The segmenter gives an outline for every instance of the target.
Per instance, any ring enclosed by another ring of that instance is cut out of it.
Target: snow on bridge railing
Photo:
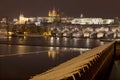
[[[70,60],[57,66],[58,67],[54,67],[54,68],[47,71],[41,74],[39,74],[33,77],[29,80],[76,80],[81,79],[81,80],[85,79],[86,76],[89,80],[89,76],[85,74],[87,74],[89,71],[89,75],[91,72],[91,68],[95,65],[97,65],[99,60],[100,60],[103,55],[104,53],[105,55],[104,51],[110,48],[112,48],[111,45],[112,47],[115,42],[110,42],[112,43],[108,43],[102,46],[94,48],[94,49],[88,51],[83,54],[81,54],[81,55]]]

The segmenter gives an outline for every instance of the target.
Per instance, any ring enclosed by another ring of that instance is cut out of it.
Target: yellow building
[[[60,15],[58,11],[54,8],[51,10],[49,10],[48,15],[49,19],[48,17],[48,23],[51,23],[55,21],[56,20],[60,21]]]
[[[55,21],[55,19],[59,17],[60,16],[58,11],[54,8],[55,9],[49,10],[48,15],[48,17],[39,17],[37,18],[41,21],[48,21],[46,22],[51,23]],[[29,21],[34,22],[36,21],[36,17],[26,17],[22,14],[20,14],[18,22],[15,23],[18,24],[24,24]]]
[[[28,18],[25,18],[23,14],[20,14],[19,19],[19,24],[25,24],[26,21],[28,21]]]
[[[53,10],[49,10],[48,15],[50,17],[55,17],[60,16],[56,10],[55,11],[55,7]]]

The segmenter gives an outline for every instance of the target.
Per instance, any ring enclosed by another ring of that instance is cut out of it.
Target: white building
[[[79,24],[83,25],[88,24],[109,24],[114,23],[114,19],[110,19],[96,18],[74,18],[71,22],[71,24]]]

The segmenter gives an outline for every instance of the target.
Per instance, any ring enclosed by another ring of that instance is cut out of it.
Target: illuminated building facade
[[[96,18],[74,18],[71,22],[71,24],[79,24],[83,25],[90,24],[88,25],[97,24],[109,24],[114,23],[114,19],[110,19]]]
[[[58,11],[54,8],[55,9],[49,10],[48,15],[49,16],[48,21],[50,23],[54,22],[54,21],[60,17],[60,15]]]
[[[50,17],[55,17],[60,16],[58,12],[55,10],[55,7],[53,10],[49,10],[48,15]]]
[[[23,16],[25,15],[21,14],[20,13],[18,24],[24,24],[28,22],[34,22],[35,21],[35,17],[30,17],[28,18]]]
[[[55,21],[53,20],[57,19],[55,18],[60,16],[56,10],[54,8],[53,10],[49,10],[48,15],[48,17],[29,17],[29,18],[24,16],[23,14],[20,14],[19,19],[19,21],[15,23],[17,24],[21,24],[30,23],[34,23],[37,24],[42,21],[43,22],[51,23]],[[38,22],[36,23],[36,21],[40,21]]]
[[[20,14],[18,22],[16,19],[16,24],[29,24],[33,23],[37,25],[40,25],[42,23],[40,22],[52,23],[56,20],[58,19],[61,20],[62,23],[66,23],[77,24],[84,25],[89,24],[87,25],[98,24],[109,24],[114,23],[114,19],[110,19],[96,18],[84,18],[82,13],[79,18],[73,18],[71,19],[63,17],[61,19],[60,13],[59,15],[59,11],[55,10],[55,8],[51,10],[49,10],[48,15],[48,17],[26,17],[22,14]]]

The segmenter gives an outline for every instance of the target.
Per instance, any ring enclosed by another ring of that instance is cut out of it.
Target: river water
[[[105,43],[97,39],[89,39],[71,38],[64,38],[46,37],[38,37],[40,38],[32,37],[15,37],[17,38],[12,38],[5,40],[7,39],[0,39],[0,80],[27,80],[31,77],[37,74],[41,73],[54,67],[60,64],[77,56],[78,56],[84,52],[95,47],[99,46],[104,44]]]

